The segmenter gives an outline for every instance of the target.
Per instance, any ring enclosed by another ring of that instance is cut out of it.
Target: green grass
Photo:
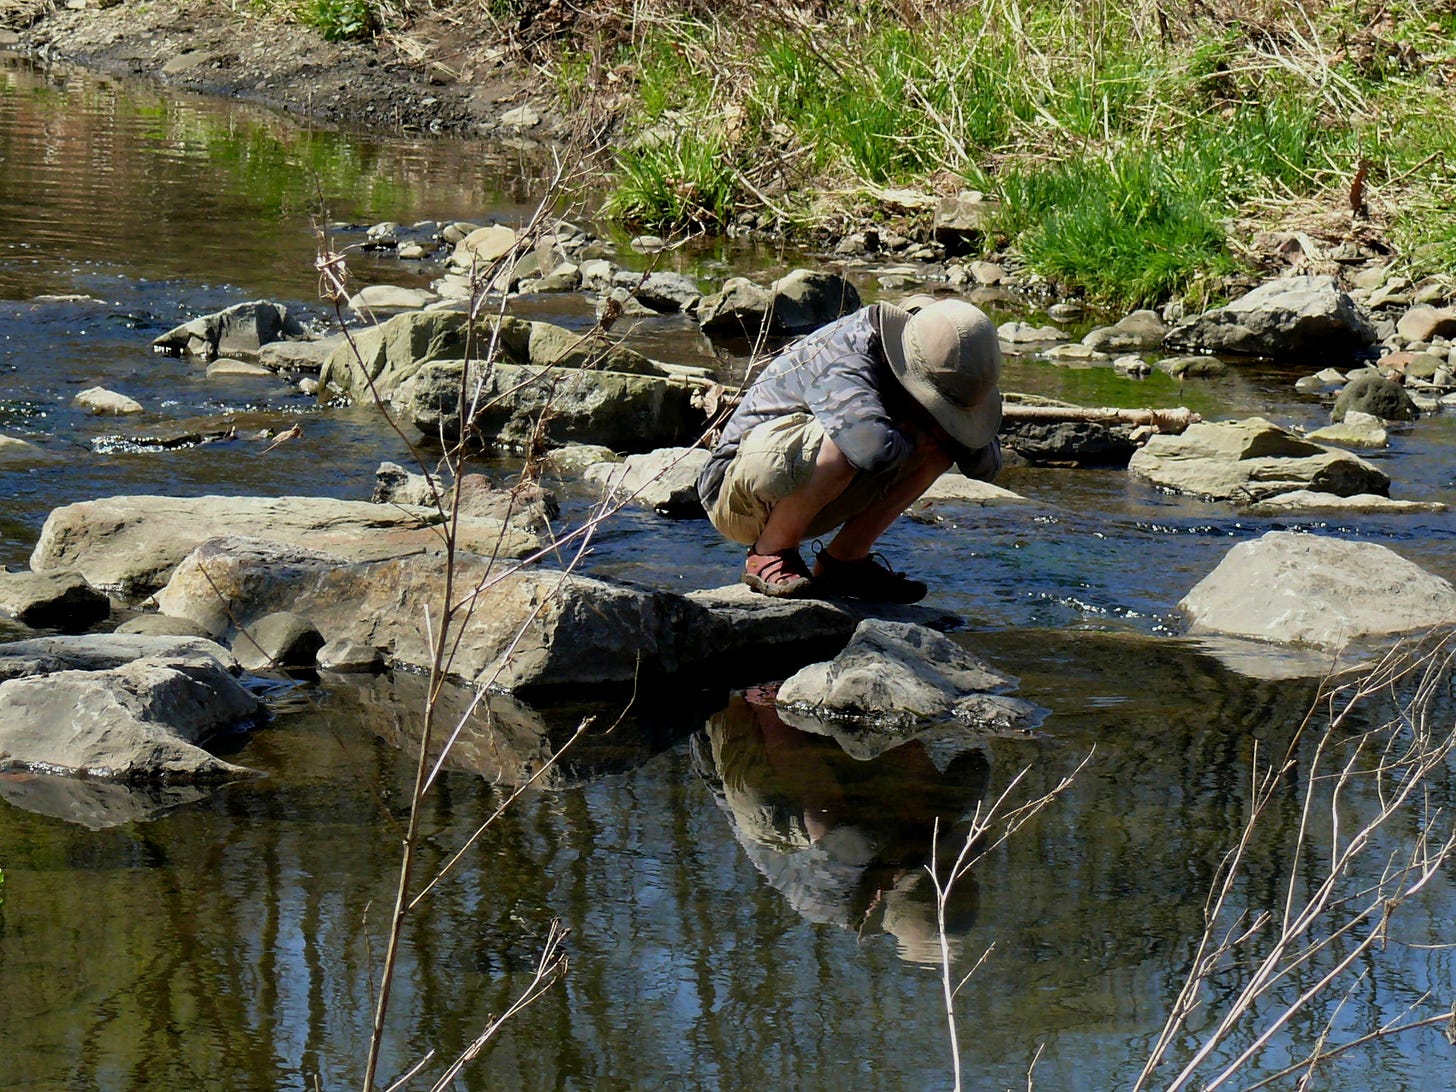
[[[1391,21],[1349,3],[1294,9],[1256,0],[1242,8],[1166,9],[1138,0],[1067,5],[1048,0],[950,0],[910,20],[897,6],[862,0],[831,8],[818,24],[802,23],[767,5],[739,4],[718,15],[670,16],[635,23],[629,52],[608,59],[633,71],[636,109],[625,123],[611,213],[640,224],[713,229],[727,224],[743,203],[837,215],[833,199],[882,187],[941,188],[954,176],[1003,200],[996,243],[1019,252],[1033,271],[1108,304],[1152,303],[1179,293],[1204,293],[1236,264],[1225,234],[1231,222],[1303,204],[1338,212],[1361,159],[1370,162],[1369,186],[1400,188],[1393,233],[1427,269],[1456,264],[1456,229],[1440,210],[1456,151],[1456,95],[1448,77],[1456,12],[1446,0],[1397,0]],[[634,137],[667,126],[668,139],[633,148]]]

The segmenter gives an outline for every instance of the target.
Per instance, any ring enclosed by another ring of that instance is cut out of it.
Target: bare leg
[[[908,507],[924,493],[951,465],[952,459],[937,443],[925,437],[916,448],[905,476],[900,479],[882,501],[862,511],[847,521],[826,548],[830,556],[843,561],[854,561],[866,557],[880,537]]]
[[[824,507],[840,496],[856,475],[856,470],[829,437],[825,436],[809,478],[798,488],[774,505],[753,549],[758,553],[771,553],[799,547],[811,522]],[[928,488],[929,481],[919,491]]]

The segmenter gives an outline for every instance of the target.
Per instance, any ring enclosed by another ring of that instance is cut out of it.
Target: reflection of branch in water
[[[733,823],[735,836],[760,873],[806,921],[852,929],[862,936],[884,931],[896,937],[902,958],[918,963],[939,960],[935,893],[927,880],[937,823],[956,829],[975,815],[989,780],[989,762],[978,745],[964,744],[945,761],[937,762],[923,740],[911,740],[868,762],[850,757],[832,738],[806,733],[783,722],[771,701],[751,692],[749,696],[736,695],[694,740],[695,762]],[[951,930],[958,935],[968,932],[978,911],[978,888],[968,881],[946,907]]]

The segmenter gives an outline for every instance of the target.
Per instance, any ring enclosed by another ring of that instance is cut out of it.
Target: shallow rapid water
[[[1043,503],[1032,509],[944,510],[935,524],[901,521],[884,552],[934,585],[931,603],[965,615],[965,644],[1020,680],[1018,695],[1049,711],[1031,738],[934,738],[861,762],[711,679],[644,696],[616,729],[580,742],[542,790],[521,798],[429,901],[406,943],[381,1072],[397,1075],[430,1049],[450,1057],[523,987],[552,918],[569,927],[570,973],[464,1073],[462,1088],[946,1089],[951,1076],[926,874],[937,822],[950,840],[1024,768],[1023,793],[1046,792],[1091,752],[1093,758],[1061,799],[978,865],[948,904],[948,940],[962,970],[993,949],[956,1001],[967,1087],[1096,1090],[1130,1086],[1187,970],[1209,884],[1247,817],[1255,754],[1282,754],[1313,698],[1313,684],[1251,678],[1177,637],[1176,602],[1235,543],[1280,526],[1380,541],[1443,576],[1456,578],[1452,516],[1253,520],[1229,507],[1163,495],[1115,471],[1009,470],[1002,483]],[[22,567],[52,506],[116,493],[302,493],[367,498],[376,464],[408,455],[369,410],[322,409],[280,380],[207,381],[195,364],[151,353],[150,340],[179,321],[252,298],[276,298],[322,324],[329,316],[315,296],[313,223],[524,218],[541,186],[531,157],[467,143],[392,141],[306,131],[272,115],[66,71],[38,72],[0,53],[0,428],[66,454],[45,471],[0,472],[0,561]],[[138,801],[79,791],[75,783],[1,774],[0,1087],[42,1089],[358,1087],[412,766],[407,749],[420,683],[401,678],[298,689],[279,702],[272,725],[228,746],[229,757],[266,775],[207,794],[159,794],[149,819],[126,819]],[[1288,1026],[1251,1073],[1273,1073],[1324,1033],[1349,1040],[1406,1011],[1427,1017],[1449,1003],[1455,891],[1443,872],[1413,904],[1344,1005],[1315,1004]],[[1293,371],[1243,368],[1214,381],[1132,380],[1025,359],[1009,363],[1006,387],[1093,403],[1186,405],[1213,418],[1261,413],[1281,423],[1315,425],[1327,409],[1292,393]],[[734,580],[741,557],[703,525],[626,512],[601,532],[589,569],[684,591]],[[502,799],[492,780],[511,756],[483,732],[469,738],[428,803],[426,861],[441,862]],[[1275,905],[1293,867],[1305,884],[1323,860],[1319,831],[1300,829],[1295,805],[1308,747],[1266,817],[1235,901],[1254,911]],[[1323,1073],[1321,1087],[1428,1090],[1456,1088],[1450,1049],[1438,1035],[1411,1034],[1353,1053]],[[1382,461],[1399,496],[1456,502],[1456,421],[1438,416],[1398,433]],[[103,454],[107,435],[285,427],[298,422],[304,437],[267,455],[246,440],[171,451]],[[672,261],[707,278],[738,271],[764,276],[807,259],[769,250],[680,251]],[[712,354],[690,323],[666,319],[633,335],[650,356],[701,362]],[[499,698],[492,715],[563,739],[584,712],[615,720],[612,706],[536,711]],[[95,419],[72,408],[74,393],[97,383],[136,397],[150,411],[142,419]],[[350,260],[361,282],[419,283],[429,275],[359,254]],[[581,299],[520,300],[521,312],[577,326],[590,320]],[[1450,803],[1454,785],[1446,769],[1433,776],[1433,804]],[[1392,851],[1410,842],[1412,823],[1379,842]],[[580,519],[588,499],[568,491],[565,516]],[[1368,792],[1351,790],[1349,814],[1370,807]]]

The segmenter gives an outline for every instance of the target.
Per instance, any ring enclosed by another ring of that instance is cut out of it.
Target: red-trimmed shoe
[[[908,604],[920,601],[928,592],[928,585],[893,569],[882,554],[871,554],[859,559],[848,561],[835,558],[823,548],[817,548],[812,576],[817,595],[833,598],[851,598],[871,602]]]
[[[808,594],[813,585],[812,577],[797,548],[788,549],[769,553],[758,553],[750,549],[746,561],[742,581],[754,591],[764,595],[780,598],[800,597]]]

